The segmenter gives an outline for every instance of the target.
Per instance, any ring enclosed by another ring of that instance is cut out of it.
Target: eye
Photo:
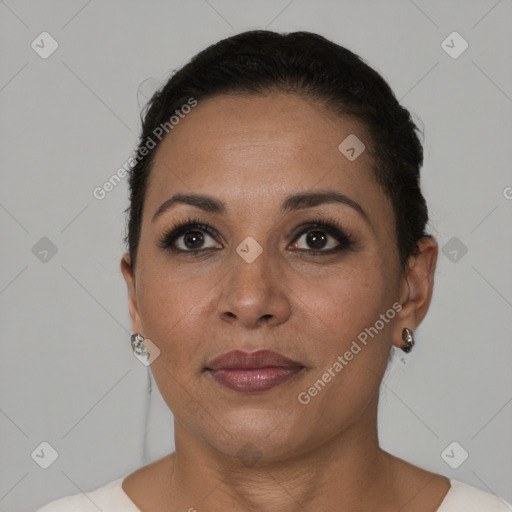
[[[201,249],[217,248],[221,248],[212,237],[208,234],[206,229],[199,227],[195,229],[190,229],[184,232],[184,234],[176,237],[174,242],[177,249],[183,251],[193,251]],[[213,240],[214,244],[209,246],[204,244],[209,237]]]
[[[175,252],[190,253],[196,253],[212,249],[218,249],[223,247],[214,238],[219,235],[211,226],[204,224],[195,219],[189,219],[182,222],[180,222],[163,235],[158,244],[159,248],[167,249]],[[213,241],[206,245],[208,241],[208,237]]]
[[[330,254],[349,249],[353,245],[353,241],[350,236],[345,233],[334,221],[328,222],[319,221],[312,223],[300,232],[291,246],[296,251],[315,255],[318,254]]]

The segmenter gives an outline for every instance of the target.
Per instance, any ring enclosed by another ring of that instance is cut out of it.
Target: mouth
[[[262,392],[273,388],[289,380],[303,370],[305,366],[278,353],[267,350],[261,350],[251,353],[238,350],[234,350],[221,355],[213,360],[205,367],[205,371],[211,375],[216,382],[230,389],[244,393]]]

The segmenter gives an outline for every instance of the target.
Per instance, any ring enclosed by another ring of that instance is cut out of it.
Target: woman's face
[[[131,275],[126,255],[123,271],[129,287],[132,327],[154,343],[161,352],[151,365],[155,380],[180,429],[224,454],[237,455],[248,442],[260,456],[277,459],[303,453],[356,425],[362,430],[374,426],[378,392],[392,343],[398,344],[403,326],[400,322],[399,305],[407,298],[407,282],[399,273],[394,217],[391,203],[374,180],[367,136],[363,127],[352,120],[334,117],[313,102],[294,95],[277,94],[265,96],[218,96],[201,102],[177,124],[157,149],[145,201],[135,276]],[[296,362],[298,367],[260,370],[259,381],[254,369],[209,371],[213,359],[234,349],[247,352],[270,349]],[[193,206],[185,202],[175,202],[155,216],[161,205],[177,194],[205,196],[223,208]],[[210,227],[211,233],[193,225],[162,247],[161,242],[174,225],[190,218]],[[339,144],[353,134],[368,147],[359,156],[345,147],[343,154]],[[317,198],[299,200],[301,195],[324,193],[339,194],[340,201]],[[276,375],[287,378],[271,387],[256,387]],[[317,220],[333,224],[332,229],[312,226]],[[220,377],[233,384],[236,390],[221,383]]]

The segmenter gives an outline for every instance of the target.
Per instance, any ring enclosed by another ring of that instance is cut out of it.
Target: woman
[[[133,350],[150,365],[161,394],[175,417],[175,452],[88,494],[61,498],[42,508],[40,512],[103,510],[108,511],[341,511],[350,510],[407,512],[508,511],[506,501],[470,486],[417,467],[382,450],[377,437],[377,410],[380,384],[393,346],[410,352],[414,344],[414,332],[427,313],[431,299],[438,246],[425,230],[429,214],[418,183],[423,152],[410,113],[400,106],[385,80],[353,53],[317,35],[303,32],[284,35],[266,31],[252,31],[228,38],[204,50],[177,72],[150,102],[130,176],[128,249],[120,264],[128,287]]]

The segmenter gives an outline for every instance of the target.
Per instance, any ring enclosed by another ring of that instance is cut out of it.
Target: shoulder
[[[68,512],[72,510],[74,512],[98,512],[99,509],[103,512],[116,512],[122,510],[125,512],[141,512],[130,499],[123,490],[122,485],[124,476],[94,490],[84,493],[79,493],[59,498],[50,502],[35,512]]]
[[[451,487],[437,511],[438,512],[512,512],[512,505],[501,498],[477,488],[459,481],[450,479]]]

